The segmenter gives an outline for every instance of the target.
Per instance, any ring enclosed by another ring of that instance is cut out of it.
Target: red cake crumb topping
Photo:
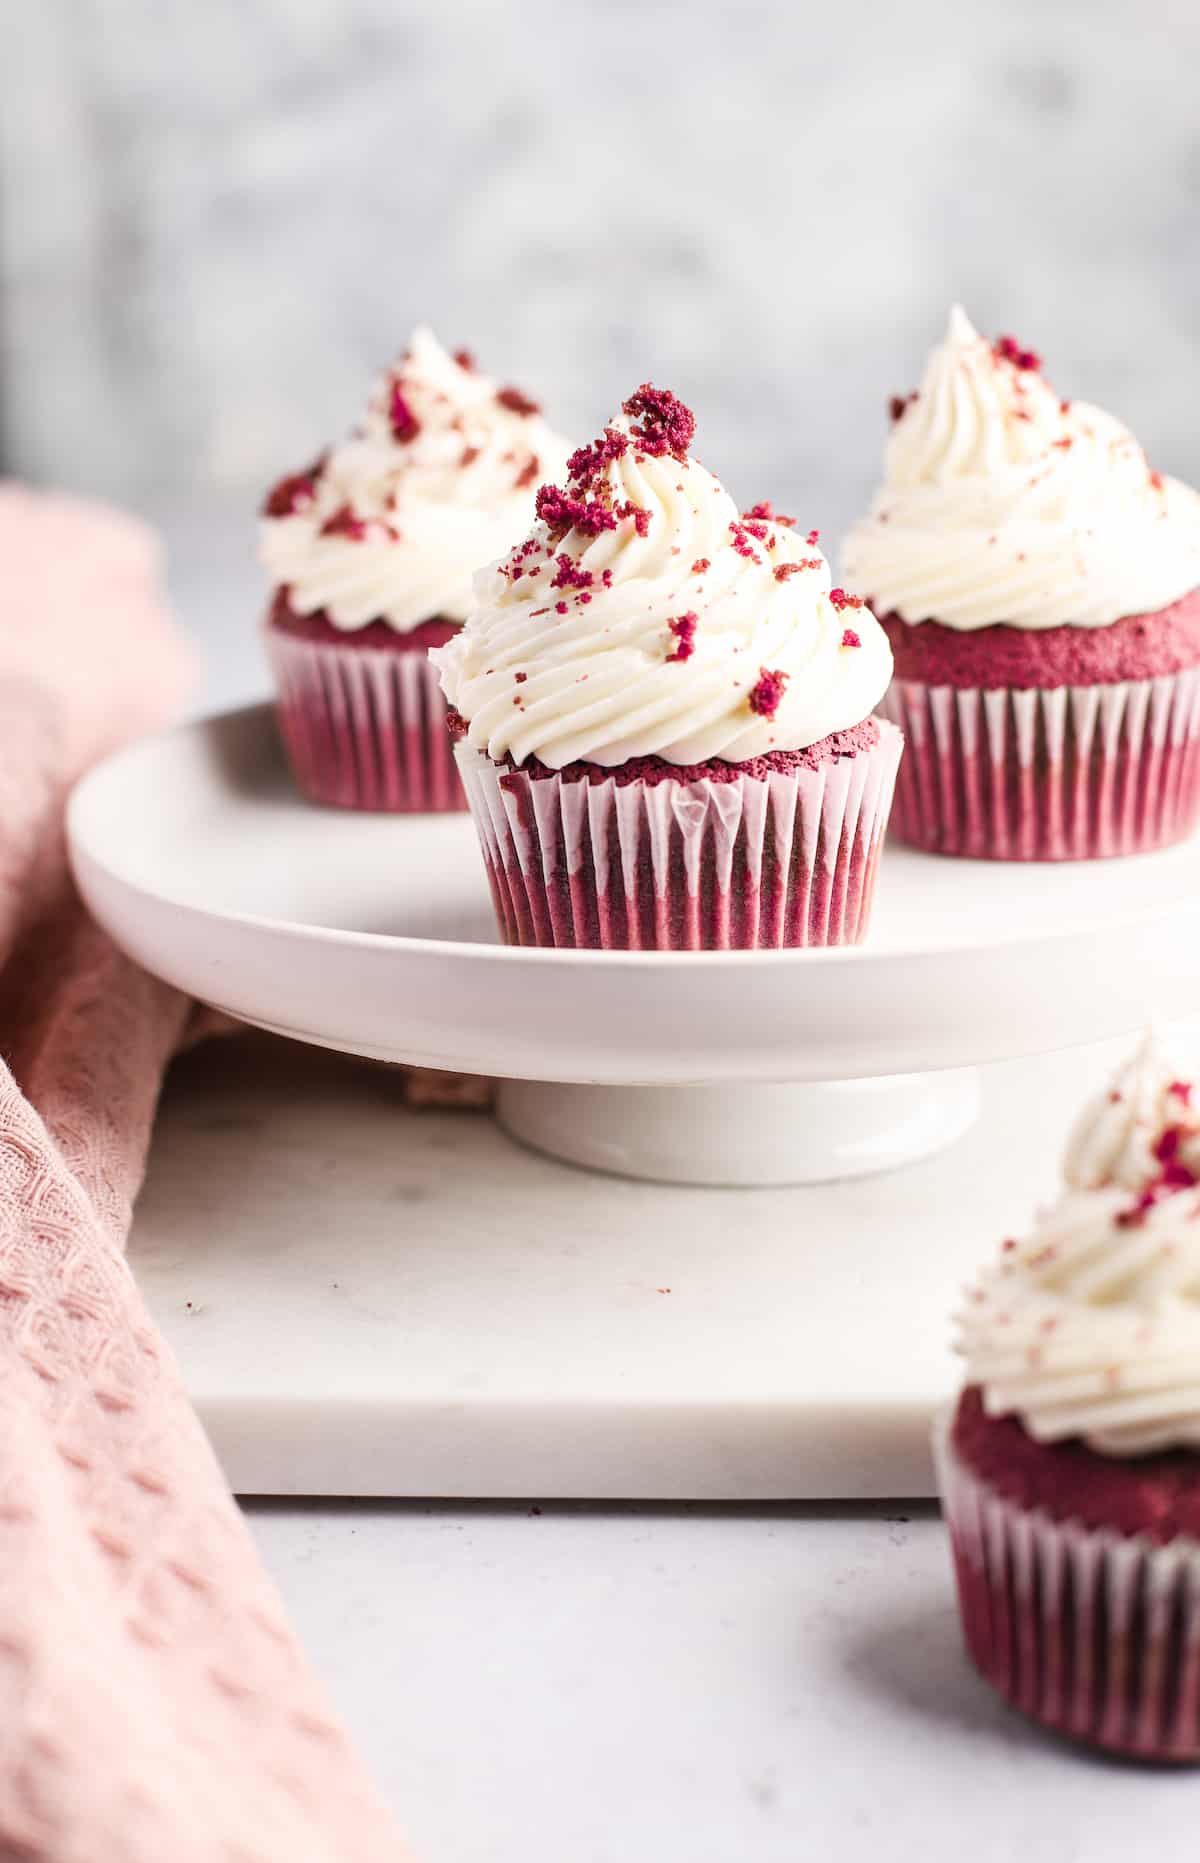
[[[1151,471],[1149,474],[1149,482],[1152,488],[1158,491],[1162,491],[1164,482],[1162,473],[1158,471]]]
[[[1180,1126],[1168,1126],[1160,1135],[1153,1148],[1153,1155],[1160,1168],[1159,1174],[1147,1184],[1131,1207],[1117,1215],[1116,1222],[1121,1227],[1138,1226],[1150,1211],[1166,1197],[1196,1185],[1196,1175],[1178,1155],[1185,1131]]]
[[[605,531],[615,529],[618,520],[616,511],[599,499],[580,499],[553,485],[544,485],[538,489],[536,500],[536,514],[545,524],[556,542],[574,529],[587,536],[596,536]]]
[[[463,347],[454,351],[453,358],[460,368],[467,372],[475,372],[477,366],[473,352],[467,348]]]
[[[819,543],[819,539],[820,535],[819,530],[814,528],[806,536],[805,541],[810,548],[815,548]]]
[[[568,613],[568,603],[564,600],[560,600],[555,603],[555,611],[560,615],[564,615]]]
[[[526,464],[516,478],[514,482],[517,489],[523,489],[532,484],[538,477],[540,473],[540,461],[537,455],[531,454]]]
[[[849,594],[841,587],[835,587],[830,590],[829,599],[833,607],[840,613],[847,609],[860,609],[865,607],[865,601],[862,597]]]
[[[306,507],[314,499],[326,456],[322,455],[305,471],[282,478],[269,490],[262,507],[262,515],[269,518],[280,518],[292,515]]]
[[[356,541],[362,541],[367,535],[367,525],[365,521],[357,517],[348,504],[342,504],[322,525],[319,533],[323,536],[345,536]]]
[[[848,628],[844,631],[841,644],[843,648],[860,648],[862,643],[860,637],[857,632]]]
[[[607,427],[601,438],[576,450],[567,460],[567,473],[569,481],[583,488],[589,487],[609,463],[623,457],[629,446],[629,437],[613,427]]]
[[[755,549],[752,538],[760,539],[766,534],[764,526],[751,524],[738,520],[732,520],[729,525],[733,548],[738,554],[755,563],[761,563],[761,557]]]
[[[463,449],[460,459],[460,466],[464,469],[470,466],[479,455],[481,450],[478,445],[466,444]]]
[[[773,523],[786,528],[795,528],[797,520],[792,517],[777,513],[770,501],[759,501],[742,515],[744,521],[756,521]]]
[[[563,552],[556,557],[555,562],[557,573],[550,583],[550,587],[557,589],[573,588],[578,589],[588,589],[592,584],[594,579],[591,572],[579,566],[567,553]]]
[[[1042,359],[1038,353],[1019,344],[1015,338],[1009,335],[998,337],[993,345],[993,353],[998,360],[1008,362],[1020,371],[1038,371],[1042,365]]]
[[[695,418],[691,411],[670,391],[657,389],[651,383],[645,383],[623,403],[623,411],[634,423],[632,431],[642,450],[652,456],[670,455],[681,461],[686,460],[695,429]]]
[[[892,422],[897,422],[903,415],[908,407],[918,399],[918,391],[914,391],[904,395],[898,394],[892,396],[889,402],[889,415]]]
[[[517,671],[514,675],[514,683],[519,684],[527,683],[528,675],[526,671]]]
[[[1192,1102],[1193,1084],[1187,1081],[1178,1080],[1170,1083],[1168,1091],[1171,1095],[1179,1099],[1184,1106],[1190,1107]]]
[[[520,579],[526,574],[529,566],[527,559],[538,551],[538,541],[532,537],[527,539],[510,553],[508,561],[500,565],[500,573],[512,582]]]
[[[748,695],[748,705],[753,712],[767,720],[773,720],[782,701],[789,677],[785,670],[778,669],[771,671],[762,669],[758,680]]]
[[[666,656],[667,663],[683,662],[690,658],[695,651],[695,636],[699,618],[694,611],[689,611],[684,614],[668,621],[668,627],[677,644],[674,650]]]
[[[397,442],[403,444],[411,442],[420,431],[420,423],[409,405],[400,380],[392,384],[389,402],[388,414],[392,433]]]
[[[699,576],[708,571],[711,566],[710,560],[706,557],[700,557],[695,560],[692,565],[692,573]]]
[[[522,416],[532,416],[541,413],[541,407],[539,403],[522,392],[519,388],[510,385],[500,388],[496,393],[496,402],[507,410]]]

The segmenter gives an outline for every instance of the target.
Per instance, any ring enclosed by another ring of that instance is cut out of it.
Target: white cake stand
[[[978,1063],[1054,1050],[1200,1009],[1200,843],[1140,859],[1050,867],[944,861],[889,848],[869,942],[861,949],[756,953],[615,953],[508,949],[498,944],[475,834],[467,817],[371,817],[305,806],[287,782],[268,708],[254,707],[145,741],[105,762],[75,792],[67,821],[74,872],[87,903],[116,941],[150,971],[245,1022],[347,1053],[500,1076],[499,1120],[523,1142],[575,1163],[638,1177],[713,1185],[809,1183],[871,1172],[931,1153],[959,1136],[975,1117]]]

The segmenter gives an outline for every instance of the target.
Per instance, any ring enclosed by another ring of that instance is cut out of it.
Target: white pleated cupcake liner
[[[508,769],[461,743],[456,751],[467,797],[480,837],[501,932],[508,944],[625,949],[743,949],[858,943],[866,933],[878,862],[903,742],[900,731],[881,723],[879,743],[865,751],[800,771],[720,781],[567,780]]]
[[[1200,819],[1200,667],[1144,680],[1030,690],[960,688],[896,679],[880,710],[905,733],[907,749],[897,786],[893,831],[912,846],[943,854],[1014,860],[1066,860],[1135,853],[1185,839]]]
[[[447,710],[437,675],[424,648],[380,648],[308,641],[273,627],[266,628],[266,645],[277,683],[279,728],[297,785],[312,801],[356,810],[400,813],[462,810],[465,805],[447,725]]]
[[[951,1539],[962,1621],[969,1654],[980,1672],[1012,1706],[1063,1735],[1111,1751],[1149,1760],[1189,1763],[1200,1761],[1200,1542],[1182,1537],[1164,1546],[1022,1509],[969,1470],[952,1444],[952,1415],[946,1414],[935,1424],[934,1451],[943,1510]]]

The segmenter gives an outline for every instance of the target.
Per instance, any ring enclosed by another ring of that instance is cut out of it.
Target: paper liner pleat
[[[268,627],[265,638],[278,689],[277,717],[284,744],[297,785],[312,801],[359,810],[398,813],[461,810],[465,805],[446,722],[446,708],[437,677],[424,649],[385,649],[311,642]]]
[[[1145,680],[1038,690],[957,688],[896,679],[880,710],[904,731],[908,749],[897,780],[893,830],[903,840],[928,852],[1010,860],[1067,860],[1134,853],[1171,844],[1188,836],[1200,820],[1200,667]]]
[[[1185,1537],[1162,1546],[1023,1509],[972,1472],[953,1448],[951,1418],[946,1415],[935,1426],[934,1449],[943,1511],[950,1535],[967,1652],[984,1677],[1017,1709],[1064,1735],[1113,1751],[1152,1760],[1200,1762],[1200,1542]]]
[[[467,798],[478,829],[501,933],[508,944],[625,949],[736,949],[856,943],[865,936],[902,743],[900,732],[881,724],[879,742],[867,751],[794,772],[771,772],[765,779],[741,775],[727,782],[571,780],[510,770],[462,744],[456,752]]]

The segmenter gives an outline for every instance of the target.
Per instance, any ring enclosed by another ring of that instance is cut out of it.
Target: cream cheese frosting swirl
[[[980,1385],[989,1415],[1016,1414],[1034,1439],[1048,1443],[1078,1436],[1098,1452],[1120,1458],[1179,1447],[1200,1448],[1200,1093],[1173,1068],[1150,1039],[1107,1091],[1086,1110],[1070,1137],[1065,1160],[1066,1192],[1040,1217],[1028,1239],[1005,1243],[999,1262],[980,1276],[959,1319],[959,1339],[971,1383]]]
[[[572,455],[566,489],[546,485],[538,494],[538,520],[527,539],[476,579],[474,607],[461,633],[433,654],[447,699],[467,723],[467,741],[496,761],[537,759],[555,769],[581,759],[609,768],[646,755],[686,767],[715,757],[738,763],[772,751],[799,750],[866,719],[890,682],[891,654],[884,632],[861,600],[834,588],[815,532],[802,536],[764,505],[742,515],[720,483],[689,455],[694,419],[671,394],[644,385],[598,441]]]
[[[1006,337],[993,344],[980,337],[960,308],[954,307],[944,341],[931,356],[918,392],[893,402],[894,423],[886,451],[885,480],[867,516],[852,529],[844,546],[844,574],[868,593],[878,611],[967,631],[998,623],[1036,630],[1068,625],[1092,629],[1168,606],[1200,585],[1200,496],[1183,484],[1151,470],[1135,438],[1113,416],[1082,402],[1061,400],[1041,375],[1039,359]]]
[[[469,610],[473,572],[500,552],[531,515],[536,485],[560,467],[567,448],[542,420],[533,401],[478,372],[464,352],[454,358],[422,327],[397,365],[380,377],[358,430],[308,470],[280,482],[267,499],[261,530],[261,558],[276,587],[287,589],[290,607],[301,616],[322,613],[335,628],[350,632],[381,619],[402,633],[435,616],[461,621]]]

